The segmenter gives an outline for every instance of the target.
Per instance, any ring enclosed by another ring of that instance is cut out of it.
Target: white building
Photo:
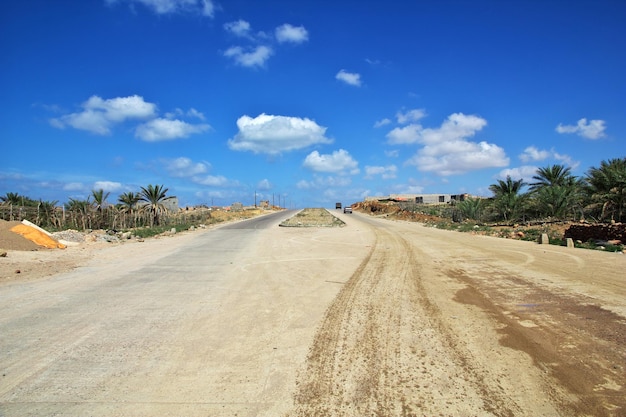
[[[453,201],[463,201],[471,195],[467,194],[393,194],[386,196],[378,196],[366,197],[364,201],[394,202],[421,204],[445,204],[450,203]]]

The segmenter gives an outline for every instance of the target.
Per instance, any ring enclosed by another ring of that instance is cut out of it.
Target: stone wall
[[[626,243],[626,224],[620,223],[614,224],[598,224],[594,225],[582,224],[571,225],[564,233],[565,238],[570,238],[584,242],[591,240],[600,240],[604,241],[615,240],[619,240],[623,243]]]

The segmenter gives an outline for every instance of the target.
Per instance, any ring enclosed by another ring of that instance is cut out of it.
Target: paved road
[[[176,415],[249,415],[274,415],[289,407],[297,369],[304,361],[315,330],[327,306],[341,287],[336,282],[346,281],[368,251],[357,230],[280,228],[278,223],[296,212],[284,212],[219,227],[192,237],[164,239],[106,249],[87,267],[39,281],[0,286],[0,416],[83,415],[135,416]],[[361,246],[345,256],[343,248],[355,246]]]

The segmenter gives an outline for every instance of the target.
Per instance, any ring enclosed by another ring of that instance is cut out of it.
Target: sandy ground
[[[240,272],[255,270],[255,276],[232,275],[243,280],[224,292],[221,302],[229,311],[215,307],[205,319],[176,324],[181,339],[178,354],[138,347],[124,347],[144,359],[134,368],[121,364],[116,378],[97,381],[110,392],[99,393],[95,402],[83,397],[96,394],[79,390],[73,409],[95,415],[424,416],[626,416],[626,255],[559,247],[431,229],[418,224],[374,219],[362,214],[338,215],[347,225],[341,228],[274,228],[263,231],[263,244],[244,255]],[[0,295],[23,285],[44,286],[61,272],[82,265],[92,271],[112,271],[115,260],[139,258],[161,259],[176,246],[193,243],[197,235],[208,230],[138,243],[80,245],[62,251],[12,252],[0,260]],[[0,383],[0,415],[24,415],[20,403],[45,394],[28,394],[29,381],[17,379],[3,368]],[[84,343],[79,335],[65,334],[58,342],[78,350]],[[158,368],[164,374],[158,380],[140,379]],[[95,376],[86,369],[79,379],[87,386]],[[262,308],[278,296],[281,306]],[[204,372],[191,369],[199,363],[210,364]],[[57,403],[57,415],[73,415]],[[212,405],[197,398],[223,398]],[[122,393],[124,386],[139,393],[134,396]],[[52,399],[61,386],[48,386]],[[205,331],[207,336],[202,346],[196,343]],[[185,339],[187,331],[197,336]],[[272,351],[263,351],[270,342]],[[260,275],[272,281],[255,279]]]

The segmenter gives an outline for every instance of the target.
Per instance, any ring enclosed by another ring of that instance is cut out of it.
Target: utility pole
[[[257,198],[256,191],[255,189],[254,196],[254,205],[256,209],[257,207]]]

